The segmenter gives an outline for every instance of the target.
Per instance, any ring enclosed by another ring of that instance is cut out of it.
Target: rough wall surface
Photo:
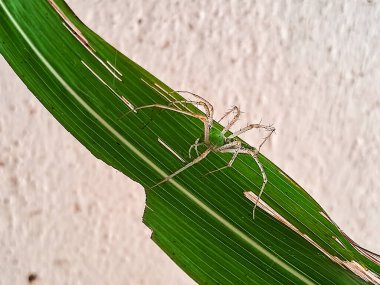
[[[380,253],[378,230],[380,219],[380,66],[380,3],[376,1],[257,1],[249,0],[181,1],[69,0],[69,4],[82,20],[112,44],[173,88],[196,92],[214,103],[218,116],[235,103],[246,112],[243,121],[274,123],[278,132],[262,151],[305,188],[319,202],[346,233],[364,247]],[[31,94],[1,57],[0,65],[0,284],[26,284],[30,273],[36,274],[35,284],[194,284],[149,238],[150,232],[141,222],[145,197],[141,187],[95,158],[58,124]]]

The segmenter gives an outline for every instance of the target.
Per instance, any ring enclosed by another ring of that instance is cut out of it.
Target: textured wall
[[[260,121],[276,124],[277,133],[264,149],[264,153],[311,193],[348,235],[363,246],[380,253],[380,241],[377,235],[380,221],[380,92],[380,4],[376,1],[257,1],[249,0],[181,1],[69,0],[69,4],[84,22],[119,49],[172,87],[196,92],[213,102],[219,115],[236,103],[246,112],[242,123]],[[141,222],[145,198],[142,188],[95,158],[58,124],[30,93],[1,57],[0,69],[0,284],[26,284],[29,272],[37,275],[36,284],[194,284],[149,238],[150,232]]]

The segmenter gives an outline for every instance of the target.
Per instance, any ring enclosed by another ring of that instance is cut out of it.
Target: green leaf
[[[136,107],[151,104],[167,104],[182,97],[152,75],[117,51],[89,29],[78,19],[63,1],[44,1],[0,0],[0,52],[32,92],[62,125],[98,158],[124,173],[145,187],[147,197],[144,222],[153,232],[152,239],[186,272],[197,282],[206,284],[379,284],[380,264],[378,256],[363,249],[354,243],[334,224],[323,210],[302,188],[271,162],[260,154],[259,158],[269,179],[263,197],[253,220],[252,209],[262,183],[262,174],[250,155],[239,155],[232,168],[209,175],[204,174],[227,164],[232,154],[211,153],[207,158],[168,181],[152,188],[157,183],[189,162],[188,151],[191,144],[203,135],[203,123],[198,119],[168,110],[142,109],[136,112],[131,111],[131,106]],[[192,112],[202,114],[196,107],[189,106]]]

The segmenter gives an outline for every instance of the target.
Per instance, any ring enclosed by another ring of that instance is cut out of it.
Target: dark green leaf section
[[[355,260],[361,268],[370,270],[374,276],[380,273],[380,266],[359,253],[313,199],[299,186],[265,157],[259,156],[269,181],[262,199],[285,220],[296,229],[298,233],[259,208],[253,221],[252,216],[253,203],[244,196],[244,192],[249,191],[258,194],[262,181],[259,169],[250,156],[240,155],[233,168],[210,175],[203,175],[209,171],[225,165],[230,158],[229,154],[210,154],[205,160],[183,172],[172,180],[152,189],[151,187],[184,164],[157,140],[162,140],[189,163],[188,150],[190,145],[202,135],[202,124],[199,120],[169,111],[146,109],[133,113],[119,97],[122,96],[136,107],[154,103],[168,104],[164,90],[171,91],[168,87],[142,68],[118,52],[79,21],[63,1],[44,1],[0,0],[0,52],[32,92],[64,127],[98,158],[124,173],[145,187],[147,198],[144,221],[153,231],[152,239],[185,271],[200,284],[366,284],[367,282],[342,265]],[[181,97],[176,93],[172,99]],[[122,75],[115,71],[112,64]],[[192,106],[194,112],[200,112]]]

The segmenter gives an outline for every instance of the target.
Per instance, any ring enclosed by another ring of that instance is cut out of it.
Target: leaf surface
[[[263,155],[258,156],[268,177],[268,184],[253,220],[252,209],[262,183],[261,172],[250,155],[239,155],[233,167],[209,175],[205,173],[226,165],[231,158],[231,154],[212,153],[204,160],[157,187],[151,187],[192,160],[188,156],[189,146],[203,134],[203,123],[198,119],[168,110],[141,109],[137,113],[130,110],[135,107],[151,104],[167,104],[182,97],[141,67],[123,55],[90,30],[80,21],[63,1],[44,1],[0,0],[0,52],[32,92],[63,126],[97,157],[144,186],[147,198],[143,222],[153,231],[152,238],[177,264],[195,280],[202,284],[378,284],[380,271],[379,257],[362,249],[354,243],[333,223],[325,212],[304,190]],[[202,114],[195,106],[181,106],[195,113]]]

